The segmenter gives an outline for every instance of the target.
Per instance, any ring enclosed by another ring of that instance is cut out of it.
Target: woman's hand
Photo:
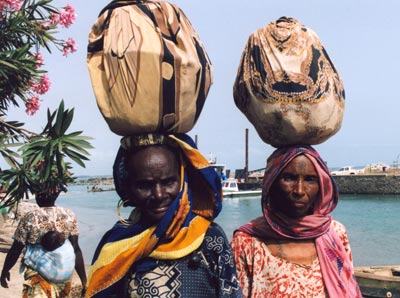
[[[10,273],[9,271],[5,271],[3,270],[1,274],[0,281],[2,287],[4,288],[8,288],[8,285],[7,281],[10,281]]]
[[[86,287],[83,286],[81,292],[81,297],[84,298],[85,296],[86,291]]]

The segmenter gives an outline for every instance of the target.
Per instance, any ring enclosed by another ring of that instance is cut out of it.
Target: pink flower
[[[9,8],[15,10],[15,11],[19,11],[21,7],[23,0],[0,0],[0,11],[2,11],[6,8]]]
[[[53,25],[58,25],[60,22],[60,13],[53,13],[49,16],[50,22],[50,24]]]
[[[76,52],[77,48],[75,41],[71,38],[68,38],[65,42],[63,49],[63,56],[67,56],[69,53],[73,53]]]
[[[38,52],[35,56],[36,62],[36,68],[38,68],[44,64],[44,62],[42,54]]]
[[[26,110],[25,110],[27,114],[32,116],[33,115],[39,110],[40,104],[39,100],[37,96],[33,96],[33,97],[26,101],[25,106],[26,106]]]
[[[48,21],[36,21],[38,22],[34,22],[37,26],[39,30],[48,30],[52,27],[52,23]]]
[[[60,18],[59,23],[60,23],[62,27],[67,28],[74,23],[74,22],[76,18],[75,10],[70,4],[66,4],[68,5],[60,12]]]
[[[50,88],[51,84],[49,79],[47,75],[43,75],[40,81],[33,84],[32,89],[35,92],[42,95],[43,94],[45,94]]]

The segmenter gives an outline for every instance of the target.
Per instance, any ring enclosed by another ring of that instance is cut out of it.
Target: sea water
[[[400,264],[400,255],[398,250],[400,242],[400,196],[381,196],[363,195],[353,196],[341,195],[337,208],[333,213],[333,217],[345,225],[348,233],[355,266],[384,265]],[[80,233],[79,242],[85,258],[85,263],[90,264],[95,249],[103,234],[118,220],[117,211],[118,197],[115,191],[93,192],[87,192],[86,186],[71,186],[66,194],[62,194],[57,201],[57,205],[69,208],[77,214]],[[252,219],[261,215],[261,203],[259,197],[250,197],[237,199],[225,199],[221,213],[216,220],[226,232],[228,239],[232,239],[232,233],[236,228]],[[132,208],[122,208],[121,216],[126,218]]]

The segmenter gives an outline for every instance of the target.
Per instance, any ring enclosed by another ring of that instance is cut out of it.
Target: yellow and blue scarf
[[[160,144],[173,144],[181,154],[182,163],[181,168],[181,190],[160,222],[155,226],[147,226],[138,221],[133,220],[133,224],[129,225],[119,222],[109,231],[104,235],[95,253],[89,273],[86,297],[107,297],[113,286],[125,276],[134,263],[140,272],[155,265],[154,259],[178,259],[188,255],[199,247],[203,241],[205,233],[213,220],[221,211],[222,203],[222,189],[220,179],[205,157],[198,151],[195,144],[191,138],[185,134],[173,135],[163,135],[145,134],[138,136],[126,138],[121,141],[121,146],[114,165],[114,180],[118,194],[124,201],[129,199],[129,190],[126,186],[124,163],[124,157],[129,151],[129,147],[138,146],[148,146]],[[136,208],[132,214],[138,213]]]

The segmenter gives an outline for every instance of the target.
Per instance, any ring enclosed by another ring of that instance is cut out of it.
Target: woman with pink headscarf
[[[231,243],[238,270],[238,275],[245,297],[267,297],[282,298],[286,297],[351,298],[362,297],[353,273],[352,255],[345,227],[337,221],[333,220],[331,214],[338,202],[338,191],[326,165],[315,149],[307,145],[278,148],[268,159],[263,183],[262,204],[263,216],[255,219],[236,230]]]

